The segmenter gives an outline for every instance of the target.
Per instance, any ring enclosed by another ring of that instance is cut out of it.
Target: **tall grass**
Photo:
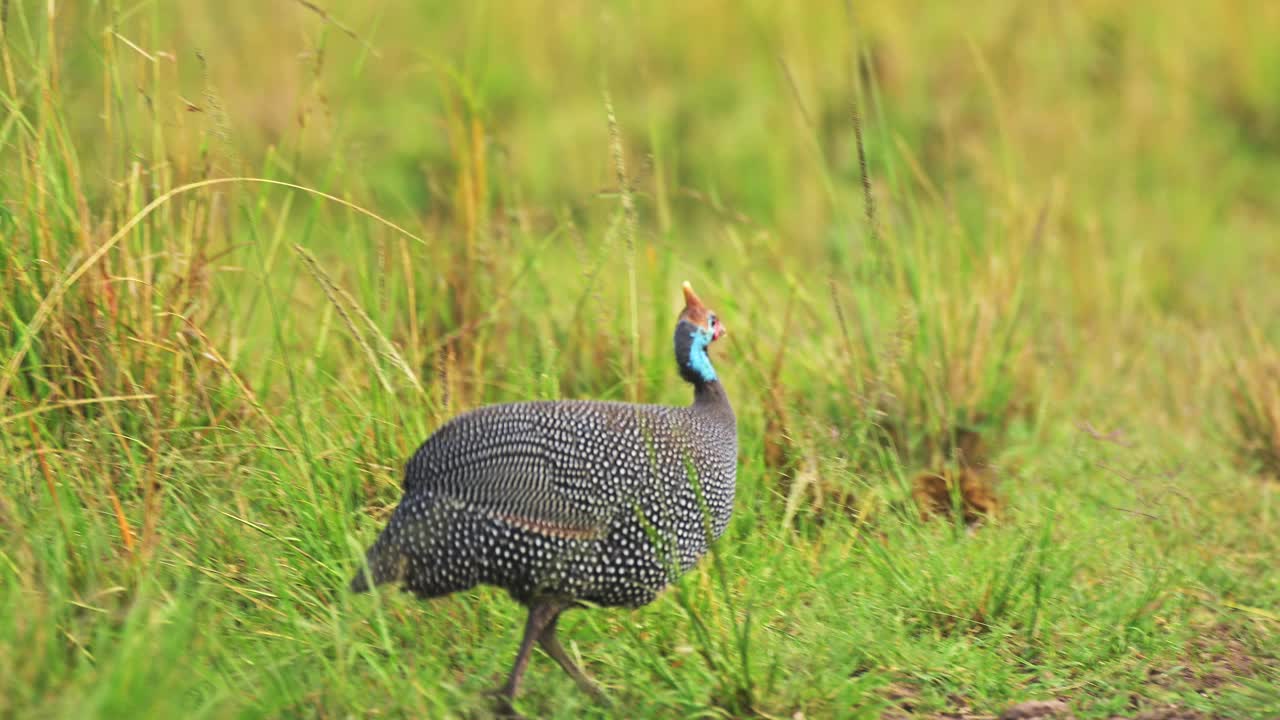
[[[1275,648],[1274,486],[1258,479],[1267,427],[1265,358],[1275,343],[1274,234],[1273,92],[1275,10],[1250,3],[1192,3],[1181,13],[1104,2],[1048,11],[1019,5],[817,8],[711,2],[659,9],[572,3],[368,8],[357,4],[183,5],[5,3],[0,58],[0,483],[0,716],[112,717],[479,714],[514,653],[521,611],[492,588],[424,604],[398,593],[355,599],[341,590],[396,499],[402,460],[445,418],[481,403],[536,397],[589,397],[684,403],[689,392],[672,371],[669,342],[681,281],[689,278],[731,329],[715,358],[739,414],[741,454],[735,520],[710,557],[650,608],[573,612],[561,632],[621,707],[636,716],[864,717],[949,711],[991,715],[1020,700],[1065,696],[1082,717],[1106,717],[1167,703],[1238,716],[1263,715]],[[921,471],[951,478],[967,463],[956,437],[981,436],[1002,512],[979,527],[920,520],[909,479]],[[522,706],[539,717],[607,716],[542,657],[534,661]],[[1191,640],[1221,636],[1252,663],[1224,682],[1224,657]],[[1236,407],[1239,434],[1217,426]]]

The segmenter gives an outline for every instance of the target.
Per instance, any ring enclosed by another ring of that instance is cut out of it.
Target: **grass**
[[[1274,411],[1279,211],[1274,203],[1280,15],[1269,4],[1193,2],[1176,15],[1153,3],[931,5],[926,12],[882,4],[812,8],[710,1],[657,9],[635,4],[274,4],[253,10],[217,3],[3,3],[0,80],[0,715],[19,717],[483,716],[518,643],[522,610],[490,588],[424,604],[396,592],[354,598],[343,587],[398,497],[399,466],[425,436],[459,410],[508,399],[586,397],[686,403],[668,348],[682,280],[689,279],[731,330],[714,355],[739,415],[741,456],[735,518],[710,557],[649,608],[572,613],[561,634],[630,717],[990,717],[1021,701],[1062,698],[1078,717],[1132,716],[1173,706],[1208,717],[1272,717],[1280,713]],[[960,434],[982,438],[996,511],[972,525],[958,512],[921,521],[911,479],[960,477],[969,462],[956,447]],[[535,657],[520,704],[537,717],[604,717],[546,657]]]

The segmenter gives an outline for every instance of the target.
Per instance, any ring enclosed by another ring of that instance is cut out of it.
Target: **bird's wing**
[[[641,426],[654,422],[629,410],[620,416],[583,406],[530,403],[486,408],[456,418],[431,436],[406,467],[405,490],[410,495],[421,488],[465,503],[509,524],[542,533],[572,537],[594,537],[602,533],[615,513],[632,510],[636,488],[650,475],[625,456],[628,448],[643,447]]]

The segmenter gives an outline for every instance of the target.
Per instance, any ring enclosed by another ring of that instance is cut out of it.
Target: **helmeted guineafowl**
[[[735,416],[706,351],[726,330],[685,282],[685,306],[677,322],[673,344],[681,377],[694,386],[694,403],[681,407],[597,401],[539,401],[485,406],[452,419],[428,438],[405,467],[402,498],[387,526],[367,553],[367,565],[350,584],[353,591],[366,591],[371,584],[395,581],[423,598],[437,597],[483,584],[502,587],[529,610],[523,639],[510,675],[499,694],[509,709],[536,640],[584,690],[600,698],[599,690],[568,656],[555,635],[559,614],[581,601],[608,606],[640,606],[652,601],[665,586],[693,565],[724,531],[731,516],[736,474],[737,440]]]

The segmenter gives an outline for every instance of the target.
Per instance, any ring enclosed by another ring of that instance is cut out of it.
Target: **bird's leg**
[[[530,607],[523,638],[514,664],[506,683],[498,692],[500,708],[504,714],[516,715],[512,704],[520,683],[529,661],[534,641],[540,638],[547,625],[553,622],[563,607],[561,603],[554,601],[538,601]]]
[[[543,629],[539,638],[539,642],[543,650],[554,659],[573,679],[582,691],[590,695],[593,699],[602,704],[607,704],[607,698],[599,686],[581,670],[568,654],[558,639],[556,632],[560,613],[558,612]]]

